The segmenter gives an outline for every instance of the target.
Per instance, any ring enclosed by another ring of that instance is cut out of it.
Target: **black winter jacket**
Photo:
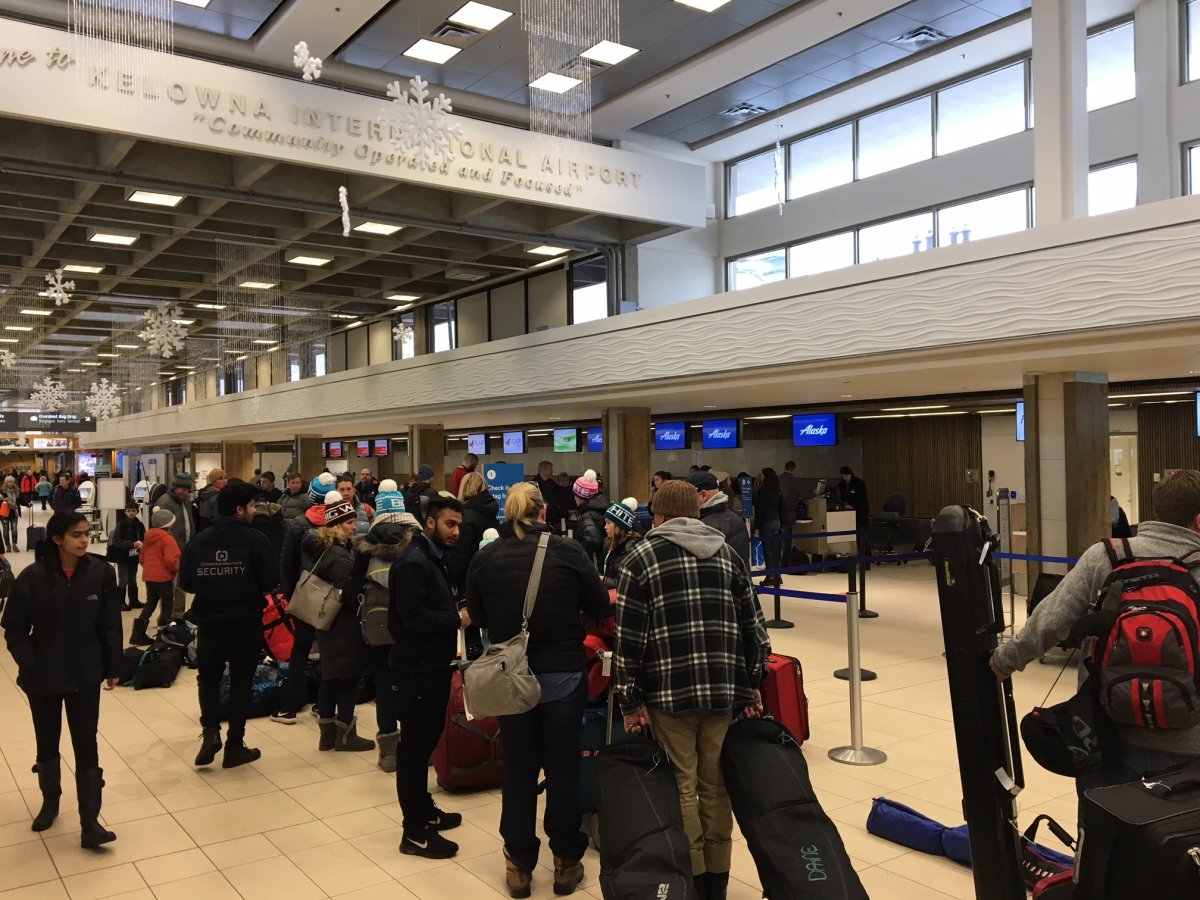
[[[626,533],[625,538],[605,555],[603,574],[603,581],[606,589],[615,589],[617,580],[617,567],[625,556],[643,539],[643,535],[636,531]]]
[[[137,518],[130,519],[122,513],[109,539],[106,552],[106,558],[110,561],[125,564],[131,559],[138,559],[137,555],[131,556],[130,552],[134,543],[144,541],[146,529],[143,523]]]
[[[552,535],[546,555],[537,600],[529,624],[528,661],[534,674],[583,671],[586,664],[583,642],[585,634],[580,613],[597,620],[609,613],[609,597],[595,568],[577,543]],[[547,525],[534,524],[522,540],[518,539],[509,522],[500,527],[500,538],[476,554],[470,566],[467,585],[468,608],[474,624],[487,629],[491,643],[507,641],[519,633],[524,601],[540,534],[549,530]]]
[[[574,539],[581,544],[596,568],[600,570],[603,566],[605,533],[605,524],[604,513],[610,504],[603,494],[598,494],[577,507],[578,519],[573,532]]]
[[[750,559],[750,543],[745,521],[742,517],[729,508],[728,502],[719,502],[700,509],[700,518],[703,523],[723,533],[727,543],[737,556],[749,565]]]
[[[457,543],[448,553],[451,577],[457,596],[461,599],[464,595],[468,568],[472,558],[478,550],[483,533],[489,528],[499,528],[498,515],[499,508],[496,499],[487,491],[469,498],[464,504],[463,518]]]
[[[265,595],[275,589],[279,581],[278,560],[272,553],[269,540],[247,524],[231,516],[218,516],[209,528],[192,538],[184,549],[179,572],[179,583],[183,590],[196,594],[189,617],[197,625],[250,621],[259,624],[265,604]]]
[[[438,496],[438,492],[429,482],[418,482],[409,487],[405,488],[403,492],[406,510],[415,517],[423,527],[425,523],[424,510],[421,501],[421,497],[433,498]]]
[[[390,605],[389,612],[389,629],[395,642],[389,653],[390,668],[406,671],[428,671],[448,668],[457,653],[456,636],[460,626],[458,607],[453,595],[444,549],[442,559],[437,558],[433,543],[422,533],[414,537],[410,545],[392,565],[389,576]]]
[[[112,567],[101,558],[89,554],[80,560],[71,579],[67,580],[57,552],[48,553],[21,572],[7,602],[0,626],[4,628],[7,646],[18,666],[17,684],[30,695],[63,695],[93,688],[103,679],[116,676],[122,653],[121,598]]]
[[[316,639],[320,655],[321,679],[328,680],[361,676],[368,668],[367,647],[363,639],[358,614],[357,596],[350,591],[354,567],[353,553],[349,542],[343,540],[328,546],[313,532],[304,539],[301,554],[303,568],[342,590],[342,606],[327,631],[316,631]]]
[[[785,520],[785,507],[782,493],[778,488],[762,486],[754,499],[754,517],[756,526],[760,526],[768,521]]]

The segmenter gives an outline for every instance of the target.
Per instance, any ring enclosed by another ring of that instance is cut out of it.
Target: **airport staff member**
[[[867,539],[869,524],[869,503],[867,487],[864,481],[855,475],[850,466],[843,466],[840,470],[841,480],[838,486],[841,505],[853,509],[856,515],[856,525],[858,552],[860,556],[869,556],[869,548]]]

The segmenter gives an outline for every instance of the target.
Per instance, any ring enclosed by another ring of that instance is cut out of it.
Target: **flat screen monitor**
[[[389,457],[391,454],[390,439],[378,439],[373,441],[373,453],[375,457]]]
[[[587,452],[603,452],[604,447],[603,430],[602,426],[587,427]]]
[[[526,436],[524,431],[507,431],[503,433],[503,451],[505,455],[522,454],[526,453]]]
[[[739,431],[740,419],[722,419],[720,420],[704,420],[702,428],[702,449],[736,449],[740,446]]]
[[[327,459],[329,456],[329,442],[322,442],[321,447],[321,455],[323,459]]]
[[[488,438],[486,434],[467,434],[467,446],[468,452],[480,456],[488,455]]]
[[[799,447],[837,446],[837,427],[836,414],[806,414],[793,416],[793,445]]]
[[[1023,400],[1016,403],[1016,440],[1022,443],[1025,439],[1025,404]]]
[[[814,488],[812,495],[813,499],[823,499],[826,495],[827,483],[827,479],[818,479]]]
[[[681,421],[655,423],[655,449],[660,451],[667,450],[685,450],[688,446],[688,435],[686,423]]]
[[[559,428],[553,430],[553,447],[555,453],[573,453],[578,452],[579,436],[579,430],[576,428]]]
[[[80,471],[85,472],[94,478],[97,459],[96,455],[92,453],[80,453],[78,456],[78,466]]]
[[[116,455],[116,462],[117,474],[123,475],[125,471],[125,451],[118,451]]]
[[[344,459],[343,444],[341,441],[331,441],[328,445],[329,449],[328,458],[333,459]]]
[[[356,454],[357,458],[369,458],[372,453],[371,440],[360,440],[356,442]]]

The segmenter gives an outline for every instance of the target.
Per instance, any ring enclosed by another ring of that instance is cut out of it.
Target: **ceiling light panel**
[[[513,15],[513,13],[473,1],[464,5],[456,12],[447,18],[449,22],[484,31],[489,31],[497,27]]]
[[[554,257],[562,255],[568,252],[568,248],[564,248],[550,245],[541,245],[527,250],[528,254],[541,256]]]
[[[105,266],[99,266],[75,264],[70,264],[63,266],[65,272],[80,274],[99,274],[104,271]]]
[[[711,12],[727,4],[731,0],[674,0],[679,4],[705,12]]]
[[[419,295],[405,294],[400,294],[398,293],[385,296],[387,300],[401,304],[414,302],[420,299]]]
[[[248,289],[259,290],[268,290],[275,287],[277,283],[275,282],[269,282],[249,280],[240,283],[239,287]]]
[[[223,304],[203,303],[197,303],[193,306],[198,309],[209,310],[223,310],[227,307]]]
[[[631,47],[607,40],[603,40],[580,54],[583,58],[609,65],[616,65],[639,52],[636,48]]]
[[[368,221],[355,226],[352,230],[362,233],[386,236],[390,236],[401,230],[403,226],[399,226]]]
[[[47,310],[27,309],[21,309],[20,312],[22,315],[41,316],[43,317],[52,315],[52,311]]]
[[[421,39],[402,52],[404,56],[421,60],[439,65],[443,64],[460,52],[460,48],[425,39]]]
[[[183,4],[203,9],[208,7],[211,0],[175,0],[175,2],[183,3]]]
[[[529,84],[531,88],[541,89],[549,92],[562,94],[581,84],[581,80],[558,74],[559,73],[550,72],[543,75]]]
[[[296,255],[287,259],[287,262],[295,265],[312,266],[318,267],[326,265],[332,262],[332,258],[306,255]]]
[[[185,199],[184,195],[141,190],[133,190],[126,196],[129,201],[143,204],[167,207],[176,207]]]
[[[131,246],[141,237],[138,233],[104,228],[102,229],[91,229],[88,233],[88,242],[120,246]]]

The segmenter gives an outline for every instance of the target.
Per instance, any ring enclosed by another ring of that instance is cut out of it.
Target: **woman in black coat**
[[[453,585],[461,598],[464,594],[469,564],[477,551],[484,532],[490,528],[499,529],[498,503],[490,493],[485,478],[479,472],[469,472],[463,479],[459,489],[459,499],[463,504],[463,511],[457,544],[448,550],[448,565]]]
[[[375,742],[357,736],[354,710],[359,681],[369,668],[367,648],[362,636],[357,600],[347,591],[353,579],[354,562],[352,545],[357,525],[357,512],[352,501],[345,500],[325,508],[326,525],[304,540],[301,548],[302,568],[343,591],[343,604],[328,630],[315,632],[320,656],[321,680],[317,702],[320,729],[319,750],[366,751],[375,749]]]
[[[780,567],[781,549],[781,524],[785,519],[785,504],[778,475],[772,467],[763,468],[757,495],[754,499],[754,511],[755,525],[763,543],[765,565],[768,570]],[[779,586],[782,584],[781,576],[775,575],[766,577],[763,584]]]
[[[106,681],[109,690],[115,687],[122,648],[121,600],[111,566],[101,558],[88,555],[89,523],[84,514],[57,511],[46,525],[45,551],[18,576],[0,622],[9,651],[18,665],[17,683],[28,696],[36,736],[38,781],[44,802],[32,825],[34,831],[46,831],[57,817],[61,792],[61,766],[59,747],[64,706],[75,757],[75,773],[81,828],[81,846],[92,850],[117,838],[98,823],[104,774],[99,767],[97,739],[101,681]]]
[[[536,833],[539,772],[545,771],[547,800],[544,825],[554,859],[554,893],[571,894],[584,876],[581,859],[589,841],[581,830],[579,771],[580,753],[579,727],[588,695],[582,614],[594,619],[607,614],[610,601],[598,573],[579,543],[552,535],[545,521],[545,500],[535,484],[523,483],[512,487],[505,505],[506,523],[499,529],[501,537],[477,553],[469,568],[466,597],[472,622],[487,629],[492,643],[507,641],[520,632],[523,606],[540,538],[549,537],[535,606],[529,621],[528,664],[542,686],[541,703],[523,714],[499,717],[506,750],[500,828],[506,860],[506,881],[512,896],[527,896],[541,845]]]

